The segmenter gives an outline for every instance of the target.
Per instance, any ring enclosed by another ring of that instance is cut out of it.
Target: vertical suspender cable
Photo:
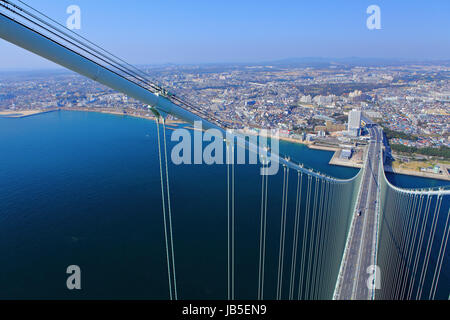
[[[227,299],[231,301],[231,272],[230,263],[231,259],[230,257],[231,253],[230,246],[230,164],[229,157],[230,159],[229,148],[229,143],[227,140],[226,144],[227,166]]]
[[[260,231],[259,252],[259,258],[258,279],[258,292],[257,299],[261,301],[261,289],[262,267],[262,250],[263,244],[262,246],[263,241],[264,219],[264,189],[265,177],[262,173],[261,178],[261,199],[260,220]]]
[[[170,300],[173,300],[172,279],[171,280],[172,275],[169,250],[168,235],[166,216],[165,192],[164,189],[163,166],[162,160],[161,143],[159,124],[160,122],[158,117],[156,121],[157,127],[158,148],[159,158],[160,170],[161,188],[162,202],[163,214],[164,232],[165,240],[166,254],[168,273],[169,292]]]
[[[168,161],[167,151],[166,134],[165,121],[163,117],[162,121],[163,127],[164,149],[165,160],[166,172],[166,179],[167,195],[168,215],[169,225],[170,245],[171,249],[172,267],[173,277],[174,295],[174,299],[177,300],[177,291],[176,276],[176,272],[174,252],[174,244],[173,239],[172,220],[171,205],[170,190],[169,184]]]
[[[309,251],[307,275],[306,290],[306,291],[308,295],[308,299],[311,299],[311,290],[312,292],[311,283],[311,275],[313,255],[313,241],[315,237],[316,224],[317,214],[317,209],[318,193],[320,181],[316,176],[315,180],[314,199],[313,204],[312,217],[312,221],[311,230],[309,245]]]
[[[295,214],[294,229],[294,233],[292,249],[291,272],[290,285],[289,296],[289,300],[293,299],[295,284],[294,285],[295,280],[296,260],[298,248],[298,243],[299,223],[299,219],[301,203],[301,198],[302,182],[303,174],[298,170],[297,184],[296,207]]]
[[[404,213],[404,208],[410,208],[408,203],[409,199],[409,195],[399,191],[400,199],[400,204],[398,208],[398,212],[395,216],[396,220],[395,221],[395,232],[396,232],[394,236],[398,236],[395,241],[396,243],[396,248],[395,253],[396,253],[394,261],[394,267],[392,270],[393,276],[392,276],[390,293],[391,295],[391,300],[396,300],[396,292],[395,290],[396,282],[400,269],[399,267],[402,256],[402,245],[404,233],[404,229],[403,227],[405,218]]]
[[[262,265],[262,269],[261,290],[261,299],[265,298],[264,297],[264,284],[265,276],[264,278],[265,272],[265,266],[266,248],[266,244],[267,224],[267,214],[268,194],[268,179],[269,175],[267,173],[265,176],[266,178],[264,196],[264,217],[263,246],[263,253],[262,258],[263,256]]]
[[[303,299],[306,295],[303,288],[304,282],[305,263],[307,243],[308,229],[309,219],[310,203],[311,189],[312,177],[308,174],[307,188],[307,192],[305,210],[305,221],[303,225],[302,249],[302,255],[300,272],[299,285],[298,300]]]
[[[409,230],[409,226],[411,222],[412,211],[412,207],[413,195],[409,194],[405,194],[406,201],[406,206],[401,207],[405,209],[406,215],[402,216],[401,227],[401,238],[398,239],[401,240],[399,250],[399,255],[397,271],[395,273],[393,291],[394,295],[394,299],[399,299],[399,293],[398,289],[403,275],[403,267],[405,247],[407,234],[407,230]]]
[[[404,285],[402,296],[406,300],[410,299],[410,293],[412,288],[411,285],[413,282],[415,276],[413,270],[414,262],[413,260],[414,252],[418,250],[419,246],[418,240],[418,236],[419,224],[423,223],[424,215],[422,214],[423,210],[423,206],[425,195],[421,194],[418,197],[418,207],[415,213],[416,217],[416,220],[414,224],[413,237],[412,235],[411,246],[410,251],[408,255],[406,281]],[[411,275],[409,274],[411,271]]]
[[[327,234],[327,255],[325,256],[328,261],[328,279],[330,279],[330,288],[333,287],[338,275],[334,279],[334,274],[332,272],[334,264],[332,259],[329,258],[334,251],[333,250],[335,244],[334,239],[334,226],[330,223],[333,222],[332,217],[334,213],[333,200],[335,196],[336,188],[336,183],[331,182],[331,188],[329,200],[329,207],[327,221],[327,229],[328,227]]]
[[[232,225],[231,229],[232,231],[231,235],[232,247],[232,281],[232,290],[231,292],[233,301],[235,298],[235,172],[234,157],[231,166],[231,187],[232,185],[231,194],[231,198],[232,200],[231,205],[232,221]],[[233,157],[234,155],[234,147],[232,144],[232,151]]]
[[[426,194],[427,198],[425,208],[423,214],[422,224],[417,247],[415,256],[411,283],[410,288],[408,295],[408,300],[410,300],[413,292],[414,290],[414,284],[416,276],[418,265],[420,258],[420,254],[422,250],[423,238],[427,223],[429,212],[431,202],[431,198],[430,194]]]
[[[433,218],[431,226],[431,231],[429,235],[424,261],[423,263],[424,263],[421,274],[419,285],[419,289],[417,295],[417,299],[420,299],[422,295],[423,287],[426,275],[428,268],[429,260],[431,253],[431,251],[433,244],[436,228],[438,217],[439,217],[440,209],[442,201],[442,195],[438,194],[436,200],[435,209],[433,214]]]
[[[285,194],[286,182],[286,166],[283,165],[283,173],[282,194],[282,204],[281,209],[282,209],[281,213],[280,230],[279,250],[278,267],[277,280],[277,284],[276,299],[279,300],[280,282],[280,276],[282,248],[283,225],[284,209]]]
[[[328,181],[324,181],[324,192],[323,205],[321,213],[321,227],[319,241],[318,265],[317,275],[318,279],[316,292],[315,299],[320,299],[320,296],[323,290],[322,282],[324,277],[323,266],[323,253],[324,249],[327,244],[325,240],[327,235],[326,230],[326,221],[328,209],[329,191],[329,185]]]
[[[234,196],[234,150],[232,146],[229,141],[226,142],[227,164],[227,207],[228,211],[227,218],[227,228],[228,268],[227,267],[228,273],[228,300],[234,300],[234,230],[235,232],[234,223],[235,225],[234,210],[235,203]]]
[[[391,252],[388,256],[389,256],[389,266],[388,270],[391,270],[388,275],[388,279],[385,281],[387,286],[390,288],[386,290],[386,295],[391,295],[392,291],[391,289],[393,282],[393,275],[395,275],[396,266],[395,264],[395,260],[398,254],[397,249],[395,235],[394,233],[396,229],[398,217],[399,217],[399,213],[401,206],[402,195],[400,192],[394,191],[395,197],[395,203],[393,211],[389,218],[391,219],[390,223],[391,233],[389,239],[390,239],[390,243],[389,247]],[[389,296],[390,301],[393,298]],[[388,222],[388,220],[385,221]]]
[[[409,267],[409,258],[411,254],[411,249],[413,246],[413,235],[414,225],[416,224],[417,216],[417,211],[418,195],[414,193],[413,198],[414,198],[412,207],[411,220],[412,218],[408,231],[407,246],[405,250],[405,257],[403,262],[404,262],[405,271],[403,275],[402,274],[403,277],[400,283],[399,299],[404,299],[404,291],[405,285],[408,281]]]
[[[313,282],[312,289],[312,298],[315,299],[317,288],[316,289],[317,284],[318,268],[320,249],[321,247],[319,243],[321,239],[322,233],[322,225],[323,209],[325,194],[324,196],[325,188],[325,180],[321,181],[320,195],[317,220],[318,220],[317,224],[317,228],[314,244],[315,249],[315,253],[313,259],[313,271],[312,284]]]
[[[280,240],[279,253],[278,270],[277,293],[277,300],[281,299],[282,283],[283,279],[284,259],[284,247],[285,239],[286,219],[287,203],[288,193],[289,171],[288,167],[284,166],[283,185],[283,192],[282,207],[280,229]]]
[[[266,229],[266,220],[267,198],[266,200],[267,194],[267,182],[268,176],[265,171],[261,176],[262,177],[261,182],[262,180],[261,187],[261,202],[260,225],[260,233],[259,256],[259,267],[258,274],[259,272],[258,281],[258,300],[263,300],[264,282],[264,275],[265,253]],[[263,165],[264,167],[265,160],[263,160]]]
[[[450,231],[449,225],[450,211],[450,209],[447,214],[447,216],[442,239],[436,265],[435,271],[433,277],[429,298],[430,300],[434,300],[438,283],[441,270],[446,250],[448,240]]]
[[[406,272],[406,276],[401,295],[402,295],[403,299],[407,299],[408,297],[408,293],[406,290],[408,283],[410,283],[409,273],[411,268],[412,268],[412,259],[415,246],[416,248],[417,238],[417,232],[421,216],[423,201],[424,196],[421,194],[416,196],[418,197],[417,201],[417,210],[415,210],[415,218],[413,234],[412,236],[411,243],[408,255],[407,267]]]
[[[397,291],[397,295],[398,299],[402,299],[402,291],[403,283],[407,281],[405,277],[407,273],[407,264],[406,266],[409,251],[411,244],[411,239],[416,208],[416,195],[411,195],[411,201],[409,205],[410,208],[408,212],[409,214],[406,236],[405,241],[402,252],[401,268],[399,274],[400,276],[398,280]]]

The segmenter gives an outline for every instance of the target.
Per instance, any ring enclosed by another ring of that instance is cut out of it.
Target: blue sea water
[[[168,299],[168,293],[156,127],[153,121],[131,117],[85,112],[60,111],[19,119],[0,119],[0,298],[57,298]],[[170,176],[177,278],[179,297],[185,299],[226,299],[226,165],[177,165],[170,164],[169,172]],[[247,282],[257,282],[257,238],[260,204],[260,184],[259,167],[254,165],[236,166],[236,240],[240,245],[237,249],[237,298],[256,299],[256,291]],[[310,167],[339,178],[349,178],[358,173],[356,169],[328,165],[332,152],[309,149],[303,145],[281,142],[281,152],[290,154]],[[79,265],[82,271],[82,290],[69,291],[66,287],[66,268],[70,265]],[[403,176],[389,175],[390,180],[402,186],[421,186],[443,184],[439,181]],[[270,181],[271,193],[275,199],[269,206],[269,211],[278,212],[281,199],[281,184],[279,176]],[[278,219],[274,216],[268,218],[269,231]],[[277,252],[275,244],[269,244],[268,252]],[[268,279],[267,287],[275,285]],[[169,141],[171,131],[167,130]]]

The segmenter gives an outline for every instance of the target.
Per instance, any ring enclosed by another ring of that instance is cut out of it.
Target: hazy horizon
[[[305,60],[304,63],[314,63],[314,59],[320,60],[325,63],[337,62],[343,64],[341,65],[350,64],[351,59],[357,60],[351,64],[360,65],[359,61],[373,62],[370,66],[383,65],[383,62],[388,63],[408,64],[409,63],[450,63],[450,58],[442,59],[407,59],[395,57],[390,58],[382,57],[344,57],[340,58],[326,57],[318,57],[296,57],[282,58],[269,61],[243,61],[229,62],[225,61],[209,62],[185,63],[168,62],[164,63],[155,63],[133,64],[137,67],[156,67],[177,66],[181,67],[196,66],[207,66],[222,65],[226,66],[241,65],[243,66],[252,65],[260,66],[274,64],[274,65],[283,63],[281,62],[291,63],[290,60]],[[42,66],[23,68],[18,67],[4,68],[0,68],[0,72],[4,73],[13,72],[74,72],[64,67],[49,61],[50,65],[48,66]],[[345,59],[345,63],[341,61]],[[294,64],[297,62],[291,62]]]

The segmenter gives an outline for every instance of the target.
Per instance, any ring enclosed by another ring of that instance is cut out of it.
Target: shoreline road
[[[377,221],[377,201],[379,189],[379,166],[382,158],[380,145],[382,141],[382,135],[379,129],[375,126],[370,126],[369,129],[371,135],[371,139],[369,145],[366,166],[364,170],[360,193],[353,219],[352,228],[349,235],[348,246],[343,262],[342,271],[336,294],[336,298],[340,300],[367,300],[372,299],[372,289],[369,289],[368,280],[372,274],[375,259],[376,243]]]

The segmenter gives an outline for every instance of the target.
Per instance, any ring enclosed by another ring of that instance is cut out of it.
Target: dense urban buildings
[[[450,65],[446,63],[395,63],[384,65],[351,65],[335,63],[302,63],[283,61],[270,64],[252,65],[201,65],[181,66],[175,65],[143,67],[152,79],[158,79],[157,83],[205,110],[212,116],[230,124],[234,128],[249,130],[268,129],[278,129],[280,134],[297,139],[312,140],[326,137],[346,142],[359,135],[358,118],[361,112],[383,125],[389,136],[391,144],[414,150],[426,148],[450,148],[449,132],[450,102]],[[150,115],[145,105],[78,75],[64,71],[50,71],[46,73],[4,73],[0,75],[0,110],[49,109],[55,108],[99,110],[140,115]]]

